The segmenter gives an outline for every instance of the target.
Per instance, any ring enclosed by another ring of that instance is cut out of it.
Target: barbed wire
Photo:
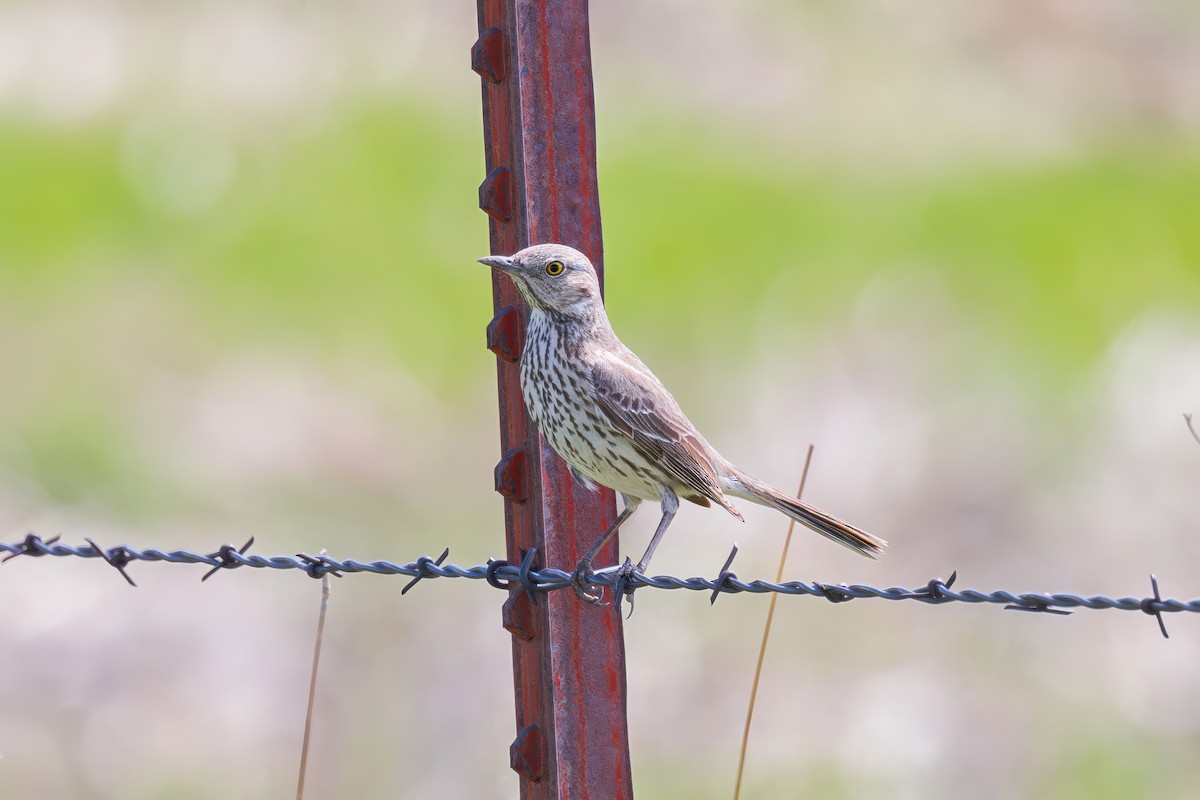
[[[454,578],[482,580],[498,589],[520,588],[530,593],[545,593],[572,587],[572,573],[552,568],[536,568],[537,549],[526,552],[520,565],[493,559],[482,565],[463,567],[445,561],[450,553],[448,548],[436,559],[425,556],[404,564],[383,560],[338,559],[323,553],[267,556],[247,553],[254,541],[253,537],[239,548],[228,543],[207,554],[182,549],[134,548],[124,544],[103,549],[89,538],[84,545],[61,544],[59,535],[46,540],[33,532],[17,543],[0,542],[1,565],[19,556],[100,558],[114,568],[133,586],[137,586],[125,569],[134,561],[202,565],[210,567],[200,580],[206,580],[219,571],[244,567],[259,569],[298,570],[313,578],[365,573],[412,577],[401,593],[405,594],[423,579]],[[910,600],[932,605],[955,603],[1003,605],[1007,610],[1066,615],[1077,609],[1139,611],[1155,617],[1165,638],[1168,634],[1161,614],[1183,612],[1200,613],[1200,598],[1186,601],[1161,597],[1156,576],[1150,575],[1152,596],[1142,597],[1083,596],[1070,593],[1013,592],[1003,589],[987,592],[974,589],[952,589],[958,576],[956,571],[946,581],[936,577],[918,588],[890,587],[881,589],[871,585],[793,581],[741,580],[730,568],[738,550],[735,545],[717,578],[628,575],[616,567],[603,568],[588,576],[593,584],[614,588],[618,596],[644,588],[711,592],[711,603],[721,594],[766,593],[820,597],[837,604],[856,599]]]

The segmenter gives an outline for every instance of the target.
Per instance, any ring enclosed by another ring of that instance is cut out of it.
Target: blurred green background
[[[1180,416],[1200,408],[1200,10],[1190,2],[884,2],[621,3],[592,8],[608,306],[618,332],[656,370],[709,439],[739,465],[787,489],[797,482],[806,444],[818,445],[808,498],[892,541],[886,560],[872,565],[805,535],[796,541],[789,578],[915,586],[956,569],[969,587],[1143,595],[1152,569],[1172,596],[1200,596],[1200,450]],[[474,565],[503,552],[501,501],[490,489],[497,445],[493,358],[482,346],[491,310],[486,218],[475,206],[483,165],[478,79],[467,67],[476,24],[471,4],[108,3],[0,4],[0,533],[203,550],[257,536],[257,552],[329,551],[338,556],[406,561],[450,547],[453,562]],[[943,791],[983,798],[1187,797],[1200,776],[1200,626],[1172,617],[1170,643],[1141,615],[1087,613],[1052,619],[981,609],[781,600],[742,796],[910,797]],[[0,794],[5,797],[239,798],[286,795],[295,777],[318,585],[295,575],[233,572],[203,585],[185,568],[133,566],[137,591],[94,564],[19,560],[2,570]],[[397,581],[357,576],[336,583],[309,779],[310,797],[516,797],[505,752],[513,734],[509,644],[494,591],[433,581],[401,600]],[[640,797],[729,797],[764,599],[656,593],[641,598],[627,631],[635,789]],[[746,525],[695,509],[683,512],[653,564],[663,574],[714,574],[736,538],[741,576],[771,576],[785,524],[768,512],[748,509]],[[644,511],[624,536],[624,550],[641,552],[655,514]]]

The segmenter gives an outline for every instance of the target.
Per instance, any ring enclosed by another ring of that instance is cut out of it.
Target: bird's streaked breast
[[[520,368],[522,390],[529,415],[557,453],[575,469],[597,483],[623,493],[647,499],[658,499],[663,478],[659,470],[645,461],[629,440],[618,431],[596,406],[591,381],[590,369],[574,350],[578,345],[559,324],[543,311],[533,310],[530,316]]]

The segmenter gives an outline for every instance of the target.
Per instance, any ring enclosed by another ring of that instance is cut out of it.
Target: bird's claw
[[[584,560],[578,564],[571,578],[572,587],[577,597],[597,606],[606,605],[601,599],[602,595],[598,586],[590,580],[593,573],[590,561]]]
[[[633,576],[643,574],[640,570],[632,564],[631,560],[627,557],[624,563],[613,572],[612,585],[613,595],[619,605],[623,598],[628,598],[629,608],[629,616],[633,614],[635,586],[630,585],[630,580]]]
[[[637,587],[631,585],[630,578],[643,573],[627,558],[620,567],[607,568],[603,571],[611,576],[611,591],[618,605],[627,597],[632,615],[634,593]],[[572,588],[580,599],[597,606],[609,605],[603,601],[600,586],[592,581],[594,574],[590,561],[581,561],[572,574],[571,579]]]
[[[632,597],[633,589],[628,586],[629,579],[636,571],[632,564],[630,559],[627,557],[621,566],[612,570],[612,580],[611,584],[614,597],[618,597],[624,594]]]

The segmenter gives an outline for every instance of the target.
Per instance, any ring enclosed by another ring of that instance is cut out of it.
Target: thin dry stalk
[[[320,605],[316,638],[312,662],[309,690],[296,797],[299,800],[303,798],[310,739],[321,650],[322,650],[324,628],[328,603],[331,595],[331,582],[329,573],[322,576],[322,597]],[[325,555],[326,551],[322,549],[319,554]]]
[[[761,674],[770,633],[778,595],[772,592],[769,603],[769,607],[754,674],[739,756],[733,800],[739,800],[749,736]],[[781,582],[796,521],[790,519],[776,576],[776,583]],[[810,444],[807,451],[799,487],[796,496],[801,500],[812,458],[814,447]]]

